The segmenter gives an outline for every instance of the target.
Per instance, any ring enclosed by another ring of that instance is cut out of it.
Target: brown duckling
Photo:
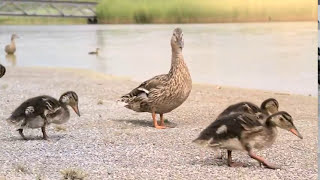
[[[253,151],[255,149],[260,149],[265,148],[271,146],[274,142],[277,136],[277,127],[278,127],[291,132],[295,135],[302,139],[302,136],[294,125],[291,116],[287,112],[281,111],[267,117],[263,116],[267,119],[264,121],[259,120],[257,116],[247,113],[235,113],[230,115],[224,116],[218,119],[212,123],[205,129],[201,132],[198,138],[193,141],[198,144],[208,147],[222,149],[226,149],[228,153],[228,165],[232,167],[236,166],[240,166],[243,164],[233,162],[231,155],[232,151],[235,150],[247,151],[250,157],[256,160],[261,163],[268,168],[273,169],[277,169],[278,167],[268,162],[261,157],[257,156]]]
[[[16,34],[12,34],[11,38],[11,42],[10,44],[5,46],[5,52],[8,54],[14,54],[16,50],[15,39],[18,38],[19,38]]]
[[[16,126],[22,138],[26,140],[26,138],[23,133],[23,128],[29,128],[33,129],[37,128],[41,128],[43,135],[43,139],[47,139],[48,137],[46,133],[46,126],[52,123],[57,124],[61,124],[66,122],[70,118],[70,114],[67,105],[71,106],[80,117],[78,106],[78,97],[75,92],[69,91],[61,95],[59,101],[52,97],[46,95],[34,97],[27,100],[22,103],[19,107],[14,110],[12,114],[7,120],[8,123]]]

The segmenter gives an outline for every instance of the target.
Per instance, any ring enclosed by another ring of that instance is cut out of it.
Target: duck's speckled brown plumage
[[[8,54],[14,54],[16,50],[15,39],[15,38],[19,37],[15,34],[14,33],[11,37],[11,43],[10,44],[5,46],[5,52]]]
[[[182,32],[181,28],[176,28],[171,40],[172,53],[171,68],[168,74],[164,74],[156,76],[144,82],[136,88],[129,93],[121,97],[121,101],[127,103],[126,107],[133,110],[137,112],[146,112],[162,114],[167,113],[173,110],[181,105],[188,97],[191,91],[192,87],[192,82],[190,74],[182,54],[183,43]]]

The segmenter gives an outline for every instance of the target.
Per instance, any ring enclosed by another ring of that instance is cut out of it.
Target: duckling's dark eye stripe
[[[76,95],[75,94],[75,93],[70,94],[72,95],[73,99],[77,101],[78,99]]]

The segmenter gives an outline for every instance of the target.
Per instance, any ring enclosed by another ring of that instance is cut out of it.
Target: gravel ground
[[[136,113],[121,106],[115,102],[119,97],[140,84],[126,79],[117,78],[83,70],[31,68],[8,68],[7,73],[0,81],[0,118],[4,119],[0,123],[0,179],[50,179],[54,180],[62,178],[61,171],[69,168],[81,171],[87,175],[87,179],[273,179],[317,179],[317,97],[294,95],[218,86],[194,84],[191,95],[183,105],[165,116],[173,128],[162,130],[158,130],[152,127],[152,121],[150,113]],[[279,100],[281,110],[285,110],[292,115],[296,126],[304,137],[302,141],[287,131],[279,130],[279,136],[272,148],[256,152],[271,162],[281,166],[282,170],[271,170],[259,167],[258,163],[243,152],[234,152],[234,160],[248,164],[248,167],[231,168],[226,165],[226,160],[219,160],[214,157],[219,153],[209,149],[201,148],[191,142],[227,105],[244,100],[260,104],[265,98],[273,97]],[[73,111],[70,121],[63,125],[58,126],[52,125],[48,128],[49,141],[41,140],[41,129],[26,130],[24,134],[32,140],[22,141],[17,131],[4,121],[19,104],[26,99],[37,95],[46,94],[56,97],[68,90],[76,91],[80,99],[79,106],[82,117],[77,117]]]

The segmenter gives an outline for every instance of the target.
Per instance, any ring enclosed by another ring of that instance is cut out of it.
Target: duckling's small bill
[[[301,139],[303,139],[303,137],[296,128],[293,128],[289,130],[291,132],[295,135]]]
[[[72,108],[79,117],[80,117],[80,112],[78,106],[79,105],[70,106],[72,107]]]

